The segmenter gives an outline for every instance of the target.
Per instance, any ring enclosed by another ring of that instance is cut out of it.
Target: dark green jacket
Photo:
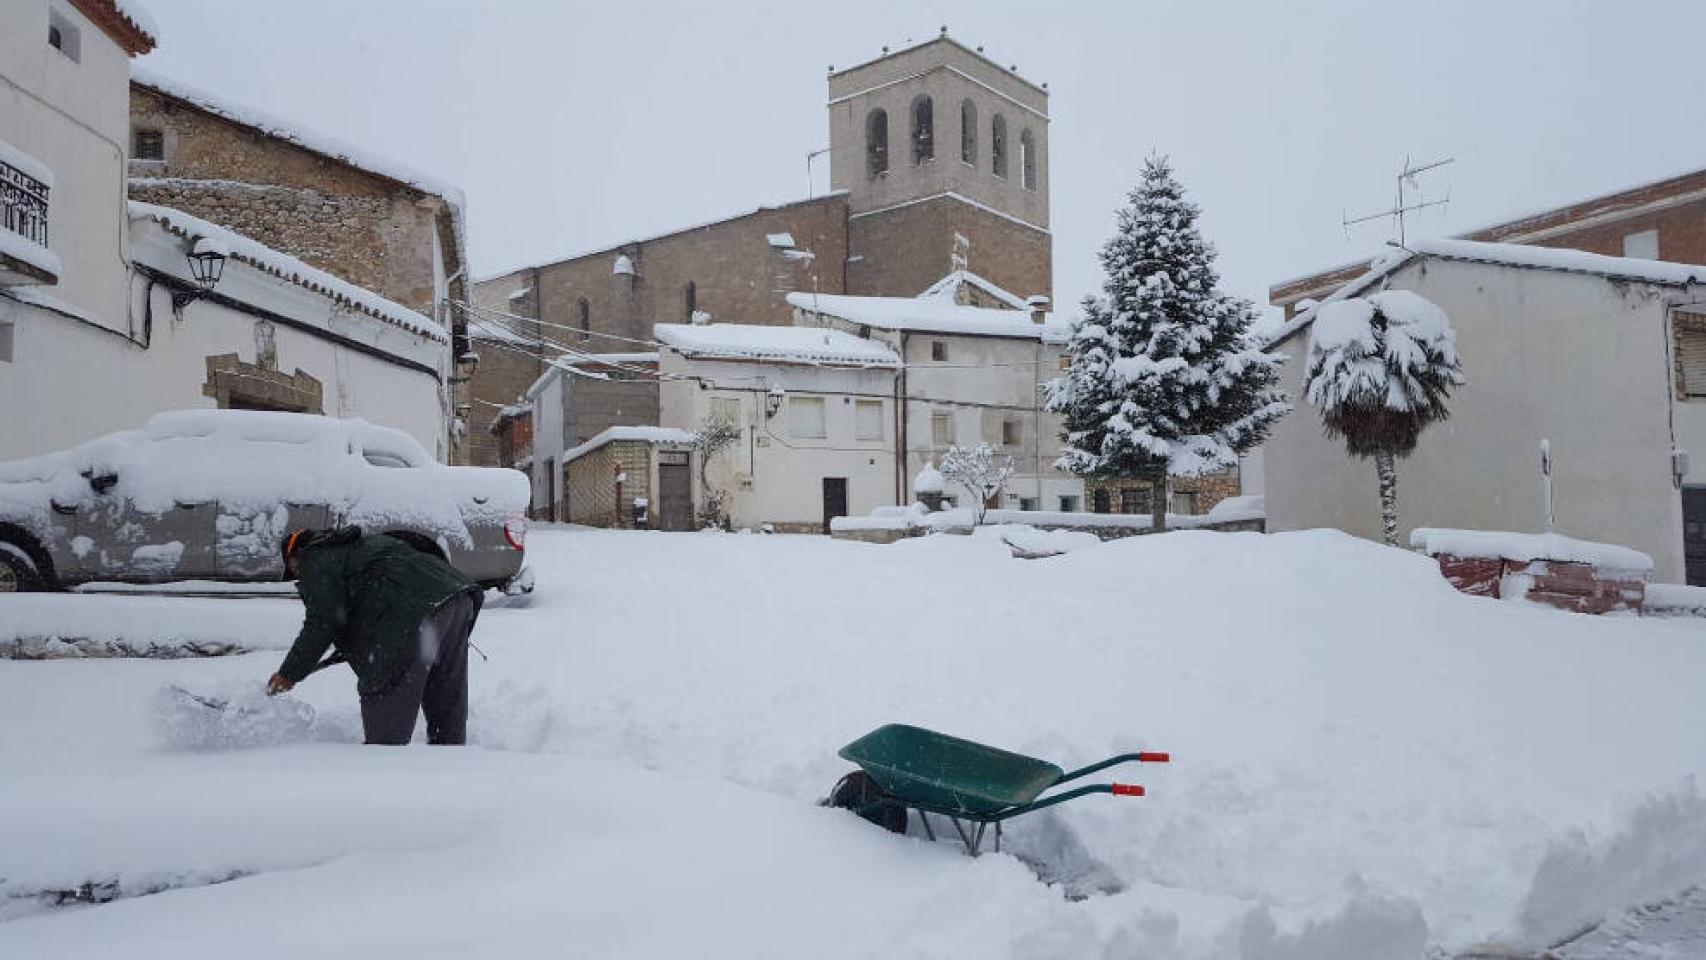
[[[277,672],[297,683],[311,672],[329,646],[335,645],[358,676],[358,693],[378,693],[391,685],[420,654],[419,631],[422,623],[437,607],[460,592],[479,594],[479,588],[445,562],[386,534],[363,537],[358,526],[312,534],[300,549],[299,592],[305,606],[304,626]]]

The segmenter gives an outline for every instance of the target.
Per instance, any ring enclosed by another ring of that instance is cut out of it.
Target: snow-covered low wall
[[[879,507],[868,516],[834,518],[831,523],[831,534],[837,538],[877,543],[891,543],[902,539],[935,533],[970,534],[975,526],[971,511],[964,508],[929,512],[920,503],[907,507]],[[1155,532],[1147,515],[1052,512],[991,509],[985,512],[984,525],[1020,525],[1047,531],[1085,531],[1106,541]],[[1221,531],[1265,532],[1265,518],[1259,510],[1201,515],[1168,514],[1167,529],[1196,529]]]
[[[1672,617],[1706,617],[1706,587],[1671,584],[1648,584],[1642,613],[1649,616]]]
[[[1573,612],[1598,614],[1616,611],[1642,612],[1654,563],[1648,555],[1622,546],[1577,540],[1556,534],[1523,534],[1510,532],[1419,528],[1412,533],[1411,545],[1437,560],[1443,576],[1463,593],[1494,598],[1531,600]]]

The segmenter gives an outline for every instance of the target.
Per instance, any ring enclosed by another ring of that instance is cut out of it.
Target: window
[[[964,163],[975,165],[977,152],[977,113],[975,105],[970,99],[964,99],[961,105],[961,158]]]
[[[932,443],[935,448],[944,448],[954,445],[955,439],[954,419],[952,413],[937,413],[932,415]]]
[[[1012,447],[1020,446],[1021,426],[1019,421],[1014,419],[1003,420],[1001,434],[1003,446]]]
[[[790,397],[788,401],[790,420],[790,433],[794,438],[815,439],[825,439],[827,435],[825,419],[825,403],[821,397]]]
[[[881,441],[885,439],[883,404],[881,400],[858,400],[855,405],[856,421],[856,439],[863,441]]]
[[[1063,354],[1059,359],[1058,364],[1059,370],[1064,371],[1069,371],[1071,366],[1071,360],[1070,355]]]
[[[7,321],[0,321],[0,362],[12,362],[14,355],[14,323]]]
[[[1706,398],[1706,319],[1678,314],[1677,320],[1678,361],[1684,395],[1691,398]],[[4,331],[6,327],[0,327],[0,331]]]
[[[694,320],[694,315],[697,309],[696,300],[696,285],[694,281],[690,280],[685,284],[684,293],[685,321],[691,324]]]
[[[1022,511],[1035,511],[1039,509],[1039,503],[1036,498],[1028,497],[1019,497],[1019,509]]]
[[[912,121],[911,135],[912,149],[912,162],[916,165],[934,159],[933,106],[931,97],[922,95],[914,99],[911,109]]]
[[[1125,488],[1120,490],[1120,514],[1138,514],[1146,512],[1144,491],[1136,488]]]
[[[1007,131],[1005,119],[1001,114],[995,114],[992,120],[991,159],[991,165],[992,173],[998,178],[1006,179],[1008,170],[1007,155]]]
[[[888,121],[885,110],[878,109],[871,112],[867,119],[867,140],[866,144],[868,176],[874,178],[885,174],[889,167]]]
[[[1064,495],[1058,498],[1059,508],[1059,512],[1072,513],[1079,512],[1080,508],[1080,497]]]
[[[948,359],[947,346],[944,341],[937,340],[931,342],[931,360],[939,362],[944,362]]]
[[[1196,492],[1181,492],[1177,491],[1172,494],[1168,512],[1181,515],[1194,515],[1196,511]]]
[[[1625,235],[1623,239],[1623,256],[1628,258],[1651,259],[1659,259],[1659,237],[1657,228]]]
[[[710,400],[709,418],[713,420],[720,421],[739,426],[742,422],[742,400],[737,397],[731,398],[717,397]]]
[[[133,144],[133,159],[152,161],[160,161],[164,159],[163,133],[158,130],[139,129],[134,133]]]
[[[1022,183],[1024,189],[1033,191],[1037,189],[1036,148],[1034,136],[1030,130],[1026,129],[1022,133],[1020,139],[1020,156]]]
[[[1106,514],[1110,513],[1110,498],[1109,491],[1105,489],[1096,489],[1093,494],[1093,511],[1098,514]]]
[[[80,59],[80,31],[76,24],[56,10],[49,10],[48,44],[76,63]]]
[[[580,339],[584,341],[590,339],[590,305],[587,299],[583,297],[578,300],[578,318],[580,333]]]

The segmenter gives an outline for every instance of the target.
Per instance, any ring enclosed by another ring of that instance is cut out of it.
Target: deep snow
[[[163,683],[216,691],[265,679],[278,653],[194,661],[0,662],[0,891],[0,956],[218,957],[354,954],[809,957],[1110,957],[1377,960],[1449,954],[1486,941],[1540,947],[1642,902],[1673,897],[1706,880],[1706,806],[1689,779],[1706,767],[1706,710],[1696,692],[1706,657],[1699,622],[1586,617],[1456,595],[1426,558],[1329,533],[1263,535],[1186,532],[1085,546],[1049,560],[1016,560],[999,537],[933,536],[881,547],[814,537],[535,530],[528,545],[541,582],[532,598],[493,601],[474,636],[492,660],[473,662],[472,750],[359,748],[352,681],[337,669],[296,689],[318,712],[308,743],[261,749],[192,752],[164,743],[150,713]],[[834,751],[879,723],[913,722],[1074,766],[1123,750],[1170,749],[1173,764],[1118,772],[1149,787],[1146,798],[1090,797],[1012,824],[1016,844],[1049,853],[1082,844],[1126,889],[1073,902],[1010,855],[966,859],[951,845],[894,837],[815,802],[847,768]],[[112,881],[120,894],[187,887],[95,907],[49,910],[22,895]],[[291,601],[148,599],[136,620],[176,617],[174,604],[275,606],[286,619]]]

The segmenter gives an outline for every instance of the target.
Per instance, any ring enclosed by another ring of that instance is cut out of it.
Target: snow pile
[[[308,740],[316,718],[312,706],[288,695],[269,697],[260,681],[251,680],[214,689],[187,690],[174,684],[160,687],[150,705],[149,720],[158,739],[169,748],[181,750],[209,750],[271,746]]]
[[[1656,583],[1647,585],[1643,607],[1643,612],[1648,615],[1706,617],[1706,587]]]
[[[1066,530],[1043,530],[1023,524],[1004,524],[981,527],[975,531],[977,535],[997,536],[1013,550],[1016,556],[1035,558],[1054,556],[1080,549],[1099,545],[1103,542],[1092,533]]]
[[[1696,690],[1706,659],[1697,628],[1685,622],[1562,616],[1457,595],[1428,558],[1325,532],[1273,535],[1175,533],[1085,547],[1046,562],[1016,560],[999,536],[924,537],[881,548],[824,539],[550,529],[533,534],[530,558],[546,581],[530,608],[488,605],[474,638],[492,658],[471,663],[474,750],[355,748],[351,677],[341,668],[314,676],[291,693],[317,711],[309,741],[269,750],[162,750],[144,717],[162,683],[198,690],[263,680],[278,654],[196,661],[0,662],[0,724],[2,899],[111,881],[117,891],[186,888],[88,910],[48,910],[0,925],[0,955],[192,957],[444,953],[531,956],[564,948],[589,956],[810,956],[1143,957],[1155,960],[1370,960],[1541,950],[1557,935],[1706,880],[1702,803],[1688,779],[1706,772],[1706,713]],[[886,722],[910,722],[1073,767],[1132,749],[1170,749],[1173,764],[1109,771],[1150,788],[1146,798],[1092,796],[1010,821],[1005,854],[966,859],[949,843],[894,836],[816,802],[848,768],[835,749]]]
[[[1449,555],[1472,558],[1496,558],[1522,562],[1544,560],[1586,563],[1602,568],[1643,574],[1650,573],[1654,566],[1652,558],[1643,552],[1621,546],[1574,539],[1555,533],[1540,534],[1435,528],[1416,528],[1411,535],[1411,545],[1432,556]]]
[[[945,490],[945,478],[932,462],[923,467],[914,479],[913,492],[920,495],[927,494],[942,494]]]
[[[1213,506],[1205,516],[1211,521],[1265,518],[1265,497],[1261,495],[1241,495],[1225,498]]]
[[[148,656],[157,657],[198,656],[228,652],[288,648],[301,624],[302,610],[293,588],[281,599],[211,599],[199,597],[145,597],[58,593],[32,593],[0,598],[0,656]]]
[[[48,248],[40,245],[20,234],[7,229],[0,229],[0,256],[9,257],[52,275],[56,278],[63,274],[63,267],[59,257]]]
[[[687,357],[698,359],[793,362],[892,368],[901,366],[900,358],[885,344],[832,329],[809,327],[787,327],[741,324],[655,324],[653,333],[659,341]]]

